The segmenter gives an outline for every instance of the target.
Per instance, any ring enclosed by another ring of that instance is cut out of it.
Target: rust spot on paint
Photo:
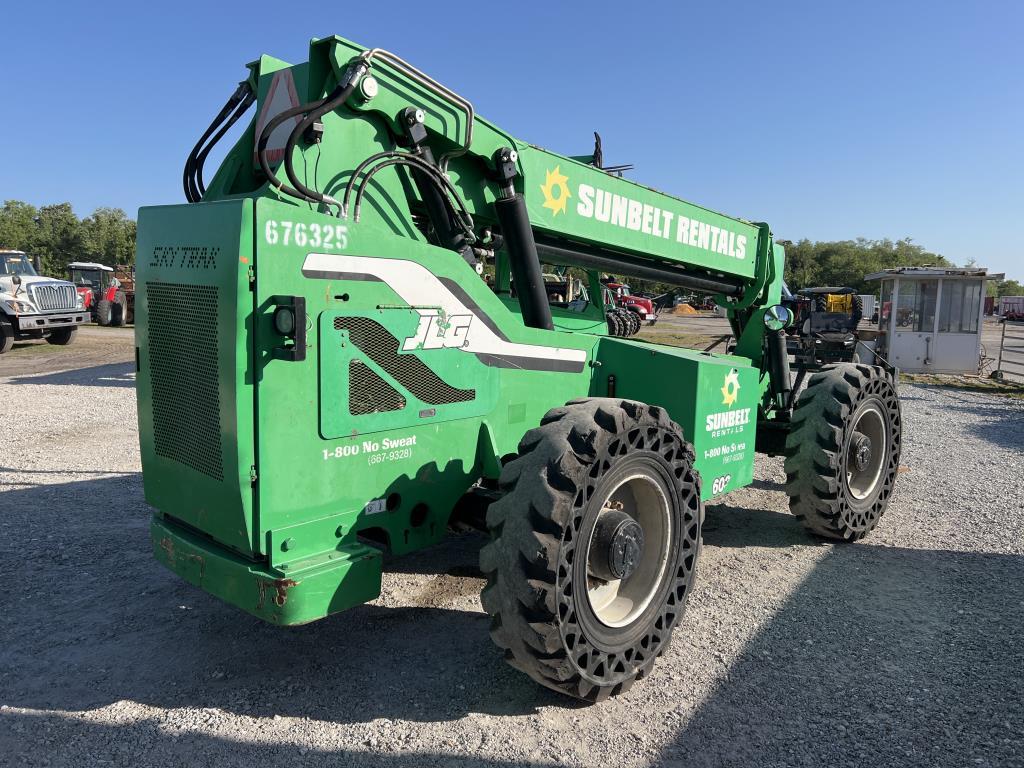
[[[170,565],[173,565],[174,561],[174,545],[173,540],[168,537],[163,537],[160,543],[160,547],[164,552]]]
[[[272,591],[272,600],[275,605],[282,606],[287,602],[288,594],[288,590],[296,586],[300,583],[292,579],[283,578],[283,579],[266,580],[260,579],[258,583],[259,585],[259,596],[257,605],[257,609],[262,609],[265,603],[268,591]]]

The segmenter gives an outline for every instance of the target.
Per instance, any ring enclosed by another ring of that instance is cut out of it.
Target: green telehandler
[[[791,509],[815,535],[853,541],[872,531],[887,506],[898,470],[901,414],[891,372],[867,365],[837,365],[815,373],[799,397],[794,397],[785,342],[788,311],[779,304],[784,254],[767,225],[731,218],[629,181],[595,157],[571,159],[519,141],[475,114],[472,103],[394,54],[332,37],[311,41],[308,61],[294,66],[265,55],[256,62],[187,158],[182,181],[188,204],[142,208],[139,215],[136,301],[137,393],[145,498],[155,510],[151,527],[154,556],[176,574],[220,599],[276,625],[304,624],[378,597],[384,559],[437,544],[452,525],[476,525],[490,532],[479,561],[487,582],[480,598],[506,661],[552,689],[592,702],[621,692],[647,673],[668,644],[695,581],[705,501],[752,482],[755,450],[784,456]],[[600,276],[607,272],[713,294],[726,307],[736,342],[732,354],[711,354],[610,336]],[[586,276],[585,300],[553,301],[544,284],[544,264]],[[207,184],[203,170],[211,149],[251,106],[255,114]]]

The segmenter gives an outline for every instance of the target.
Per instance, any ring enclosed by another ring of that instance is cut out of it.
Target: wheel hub
[[[870,466],[872,455],[872,442],[869,437],[861,433],[856,433],[851,441],[851,458],[858,472],[862,472]]]
[[[644,542],[644,532],[640,524],[626,513],[618,510],[607,510],[601,515],[596,524],[590,552],[589,569],[593,575],[606,580],[628,579],[635,571],[641,560]]]

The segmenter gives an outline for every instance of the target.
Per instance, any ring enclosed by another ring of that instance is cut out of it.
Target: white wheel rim
[[[625,579],[605,580],[593,575],[588,568],[587,579],[587,594],[592,610],[599,621],[609,627],[620,627],[628,625],[644,612],[653,599],[662,580],[667,564],[672,531],[672,522],[669,502],[664,490],[655,480],[644,474],[636,473],[625,478],[614,488],[603,505],[601,514],[613,509],[624,512],[639,524],[644,534],[644,545],[639,565],[633,573]],[[589,563],[593,529],[585,549]]]
[[[853,431],[848,449],[846,478],[849,491],[854,498],[862,500],[870,496],[877,486],[881,477],[885,461],[888,432],[885,419],[879,407],[872,402],[862,410],[853,426]],[[858,469],[854,454],[857,432],[871,440],[871,458],[863,469]]]

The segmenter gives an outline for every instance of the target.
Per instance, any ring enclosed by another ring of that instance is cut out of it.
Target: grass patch
[[[975,377],[935,374],[916,374],[900,373],[901,382],[942,387],[950,389],[996,395],[1024,401],[1024,384],[1006,381],[1000,381]]]

